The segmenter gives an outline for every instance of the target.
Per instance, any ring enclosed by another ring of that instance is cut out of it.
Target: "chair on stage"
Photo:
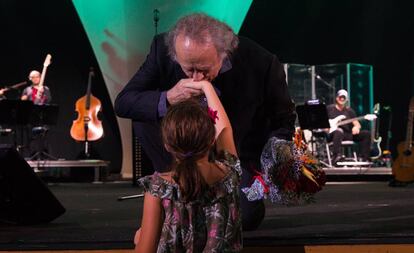
[[[319,102],[319,100],[311,100],[303,105],[296,106],[296,111],[298,115],[299,123],[302,130],[311,130],[311,138],[308,138],[311,146],[312,155],[316,155],[320,163],[330,168],[336,166],[369,166],[373,163],[367,162],[362,162],[358,160],[356,145],[355,141],[346,140],[341,142],[341,144],[343,159],[335,164],[332,160],[331,149],[332,143],[328,141],[328,136],[324,129],[330,128],[328,116],[325,104]]]
[[[351,166],[357,166],[355,165],[361,166],[361,162],[358,162],[358,157],[356,151],[357,143],[351,140],[345,140],[341,142],[341,146],[342,158],[340,162],[338,162],[338,165]],[[330,147],[334,144],[331,142],[326,141],[325,148],[326,146],[326,152],[328,160],[328,164],[330,168],[331,167],[333,166],[333,162],[332,160]]]

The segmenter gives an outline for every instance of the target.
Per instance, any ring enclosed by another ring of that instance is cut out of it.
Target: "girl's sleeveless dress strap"
[[[173,199],[177,199],[179,194],[176,190],[176,188],[173,183],[171,183],[161,177],[158,172],[155,172],[154,174],[140,178],[137,182],[144,187],[144,192],[147,192],[154,196],[162,199],[164,198]]]

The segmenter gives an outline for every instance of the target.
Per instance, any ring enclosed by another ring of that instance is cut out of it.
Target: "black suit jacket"
[[[228,71],[219,74],[213,82],[214,86],[220,90],[220,98],[232,124],[236,147],[241,161],[258,163],[263,146],[270,136],[276,136],[287,139],[291,139],[294,129],[294,123],[296,116],[293,103],[288,92],[283,68],[276,56],[270,53],[252,41],[243,37],[239,37],[239,46],[230,57],[232,67]],[[165,35],[161,34],[155,37],[152,43],[150,52],[142,66],[125,87],[119,94],[115,102],[115,110],[119,117],[129,118],[136,122],[135,127],[141,123],[156,124],[161,120],[158,114],[158,105],[161,92],[169,90],[181,79],[187,78],[180,66],[168,54],[168,50],[163,39]]]

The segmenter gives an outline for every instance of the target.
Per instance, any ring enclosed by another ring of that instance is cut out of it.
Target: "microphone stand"
[[[89,145],[88,134],[89,128],[89,124],[90,120],[88,116],[88,119],[84,119],[84,129],[85,137],[84,141],[85,147],[84,154],[86,159],[88,159],[90,158]],[[90,103],[90,99],[91,93],[90,95],[91,89],[92,77],[94,77],[95,76],[93,68],[91,67],[90,69],[88,81],[88,95],[86,105],[86,109],[89,110]]]
[[[314,76],[315,78],[319,80],[325,85],[329,88],[331,89],[333,97],[335,97],[335,87],[330,83],[323,78],[319,75],[315,73]]]
[[[155,37],[158,33],[158,22],[160,18],[159,17],[159,13],[158,9],[154,9],[153,12],[153,18],[155,33]],[[120,197],[119,196],[117,200],[120,201],[126,200],[139,198],[144,197],[144,193],[140,194],[134,195],[129,195]],[[155,55],[157,56],[157,51],[155,51]],[[157,50],[157,47],[155,47],[155,50]],[[156,40],[156,37],[155,38]]]
[[[144,197],[144,194],[139,194],[135,195],[131,195],[120,197],[119,196],[117,200],[120,201],[131,199],[139,198]]]
[[[313,85],[315,85],[314,80],[317,79],[319,80],[332,91],[333,96],[335,96],[335,87],[330,83],[324,79],[318,74],[315,71],[314,67],[310,68],[312,69],[308,69],[308,71],[311,71],[311,75],[313,76],[312,81]],[[313,128],[315,129],[310,129],[311,133],[311,141],[310,139],[312,150],[312,155],[313,155],[317,148],[317,142],[314,137],[317,132],[318,128]],[[320,102],[319,101],[316,97],[312,98],[314,99],[316,104]],[[321,163],[328,166],[329,168],[329,165],[323,161],[321,161]],[[313,93],[316,93],[315,88],[315,86],[313,86]]]
[[[315,74],[316,79],[320,80],[321,81],[327,86],[330,88],[334,89],[334,87],[328,82],[319,75],[317,74]]]
[[[153,18],[155,31],[155,35],[159,34],[158,33],[158,25],[159,17],[159,13],[158,9],[154,9],[153,14]]]

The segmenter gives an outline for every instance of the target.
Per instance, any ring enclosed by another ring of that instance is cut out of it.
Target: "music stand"
[[[298,105],[296,108],[301,129],[305,129],[312,130],[317,129],[330,128],[329,120],[327,112],[326,105],[322,103],[309,101],[303,105]]]
[[[50,104],[46,105],[33,105],[32,115],[31,115],[30,119],[30,123],[33,125],[54,125],[57,123],[59,111],[59,106],[54,104]]]
[[[29,158],[29,160],[41,160],[42,156],[46,157],[53,160],[57,160],[57,158],[51,155],[44,151],[44,144],[47,131],[49,130],[48,125],[56,125],[58,119],[59,109],[59,105],[49,104],[47,105],[33,105],[32,113],[30,118],[30,122],[33,126],[37,126],[32,129],[32,133],[36,131],[40,133],[41,137],[41,144],[37,151],[34,155]]]
[[[316,147],[314,135],[315,135],[315,130],[319,129],[330,128],[329,120],[327,112],[326,105],[318,100],[311,100],[306,103],[302,105],[299,105],[295,108],[298,115],[299,123],[300,127],[302,130],[306,129],[312,132],[311,139],[312,151],[312,155]],[[329,156],[328,159],[329,161]]]
[[[16,132],[18,126],[23,126],[28,124],[33,107],[33,103],[30,101],[13,100],[8,99],[0,101],[0,124],[8,126],[12,129],[6,132],[11,132],[13,135],[13,141],[15,146],[18,150],[24,145],[23,138],[23,131],[21,128],[21,143],[20,147],[18,146]]]
[[[30,116],[32,112],[33,107],[33,103],[31,101],[11,100],[8,99],[4,100],[0,100],[0,124],[17,125],[25,125],[29,123]]]

